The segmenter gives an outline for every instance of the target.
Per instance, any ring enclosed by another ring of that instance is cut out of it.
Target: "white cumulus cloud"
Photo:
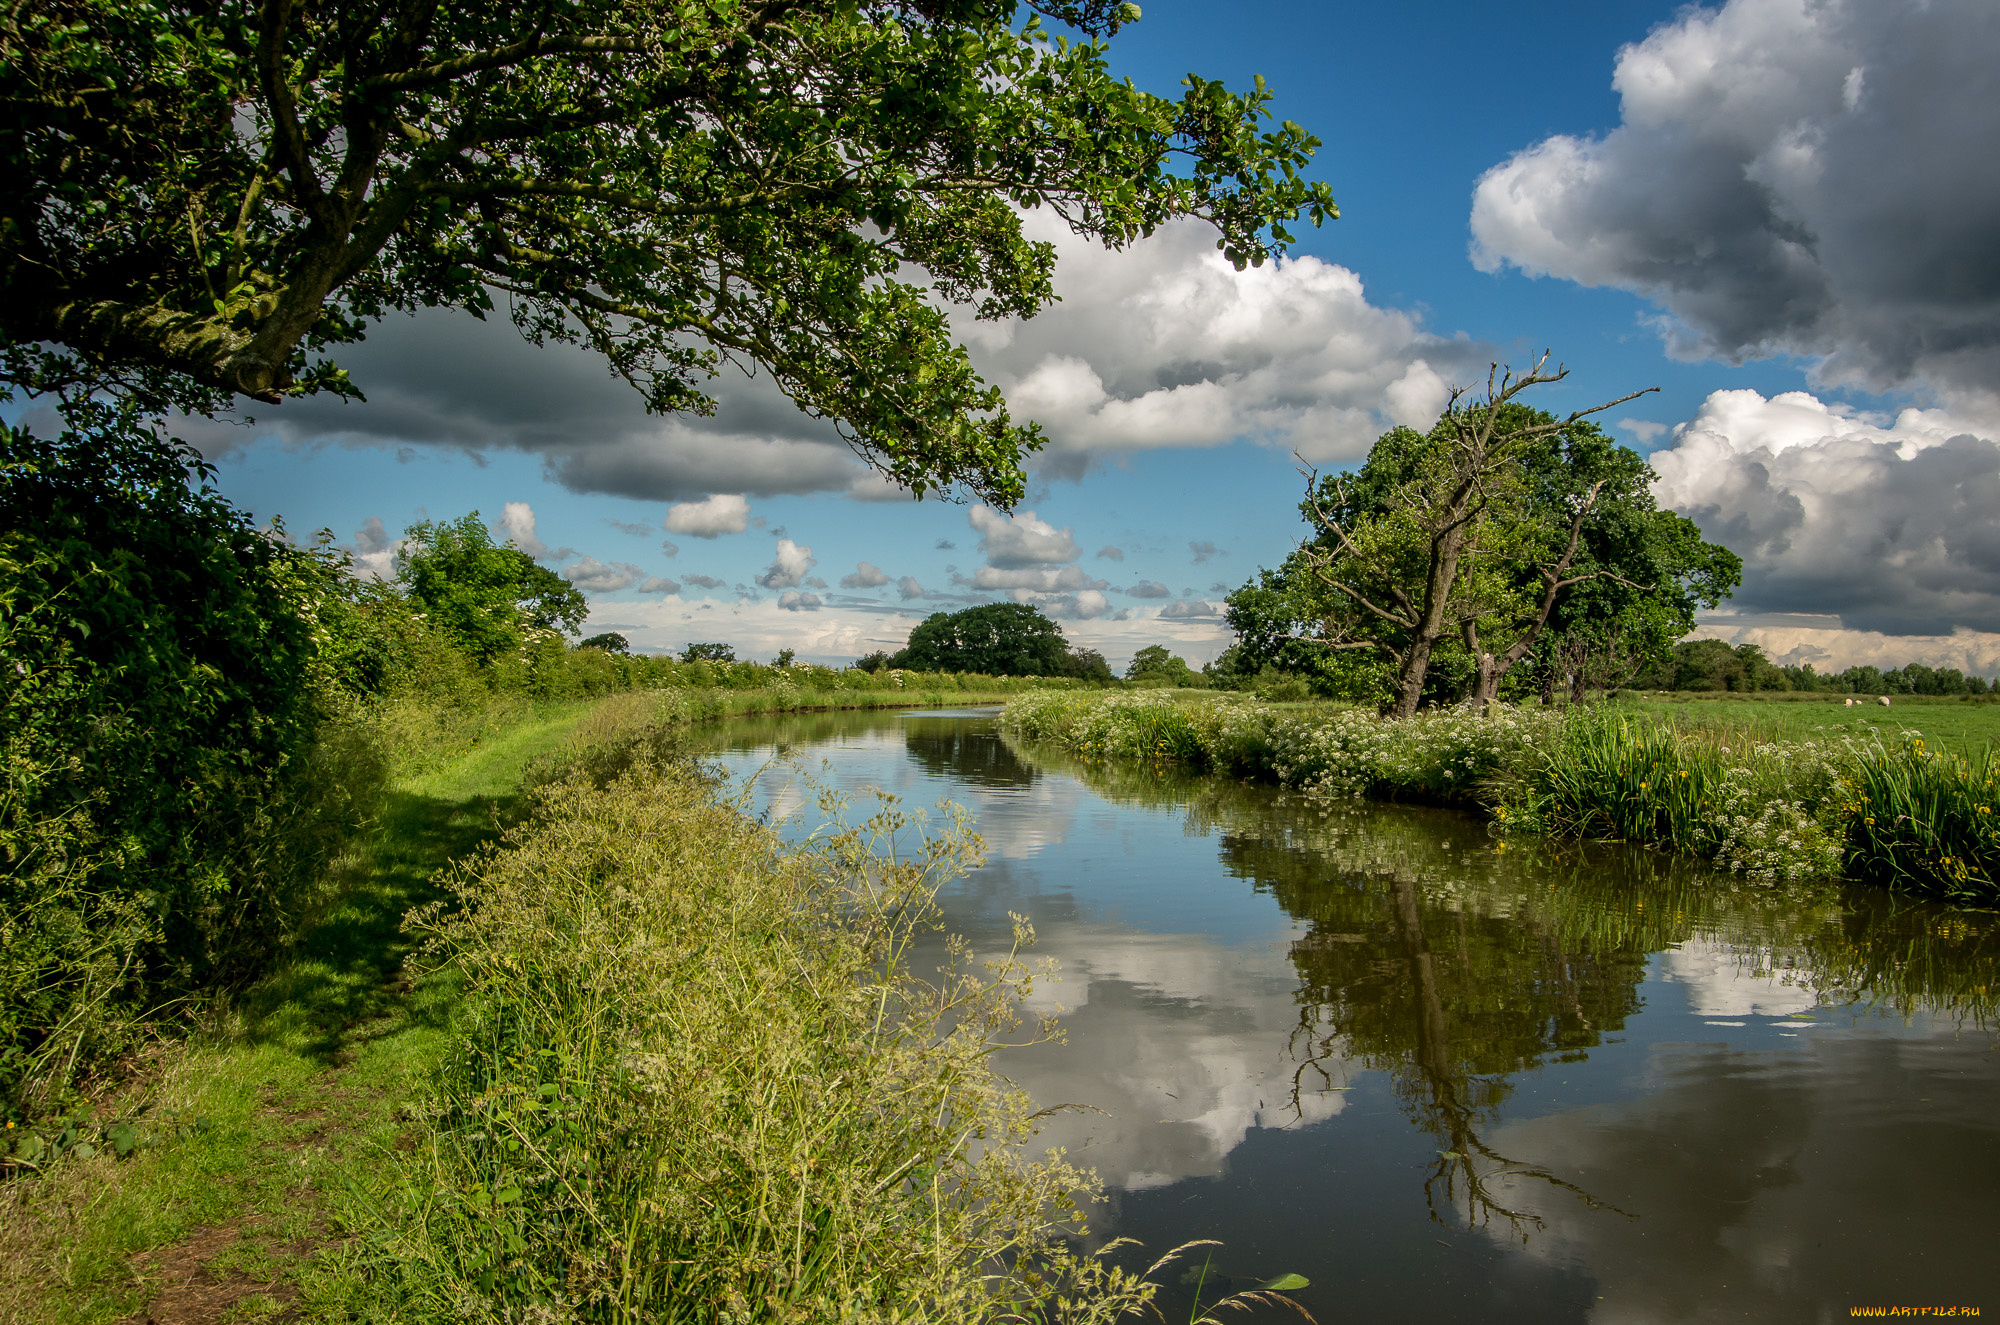
[[[668,532],[696,538],[712,539],[724,535],[744,532],[749,523],[749,506],[746,498],[739,494],[713,494],[699,501],[677,503],[669,507],[663,526]]]
[[[1829,626],[1890,636],[1952,638],[1955,631],[2000,632],[2000,444],[2000,426],[1940,409],[1906,409],[1892,418],[1870,416],[1797,391],[1767,398],[1750,389],[1712,393],[1694,419],[1676,430],[1672,446],[1653,455],[1659,501],[1694,518],[1707,535],[1745,558],[1744,584],[1732,605],[1735,617],[1710,619],[1738,629],[1826,630]],[[1758,621],[1758,614],[1794,614],[1814,620]]]
[[[1076,564],[1059,567],[1028,567],[1006,569],[989,566],[979,568],[968,583],[974,589],[986,591],[1013,591],[1017,594],[1067,592],[1086,589],[1096,590],[1106,588],[1108,582],[1092,578]]]
[[[774,561],[755,581],[765,589],[778,590],[798,587],[816,563],[809,546],[803,546],[788,538],[779,538],[777,542]]]
[[[586,555],[571,565],[564,567],[560,573],[578,589],[588,593],[606,593],[627,589],[647,577],[639,566],[621,562],[606,564]]]
[[[843,588],[854,589],[873,588],[889,583],[890,577],[871,563],[864,560],[858,563],[856,571],[842,577],[839,583]]]
[[[1043,472],[1074,477],[1100,455],[1164,447],[1210,447],[1245,438],[1303,452],[1314,460],[1357,458],[1392,423],[1428,426],[1443,407],[1449,383],[1482,379],[1491,348],[1426,332],[1412,313],[1372,305],[1356,273],[1312,257],[1291,258],[1238,272],[1214,248],[1213,230],[1198,222],[1177,222],[1121,252],[1110,253],[1073,237],[1039,211],[1025,221],[1031,237],[1055,243],[1060,257],[1055,281],[1064,301],[1032,320],[996,325],[961,322],[980,370],[1005,390],[1011,410],[1043,423],[1051,443],[1035,462]]]
[[[984,505],[974,505],[968,513],[969,524],[981,535],[980,547],[990,567],[1015,568],[1073,561],[1079,558],[1080,551],[1069,527],[1058,529],[1028,511],[1009,515]]]
[[[551,551],[537,536],[535,515],[530,504],[526,502],[507,502],[499,519],[493,522],[492,529],[502,534],[520,550],[536,560],[551,556]]]

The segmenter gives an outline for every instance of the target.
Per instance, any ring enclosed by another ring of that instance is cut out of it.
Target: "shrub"
[[[343,748],[316,746],[326,695],[313,606],[334,568],[253,526],[208,486],[209,471],[192,451],[159,438],[128,412],[89,402],[70,407],[71,428],[54,442],[0,426],[0,858],[0,924],[8,935],[0,976],[0,1094],[15,1112],[49,1107],[71,1077],[112,1053],[138,1011],[248,974],[281,936],[321,861],[367,798],[372,782],[365,770],[335,767]]]
[[[1742,731],[1679,728],[1612,711],[1499,708],[1489,717],[1458,706],[1391,721],[1360,709],[1276,710],[1230,698],[1182,700],[1143,695],[1110,696],[1027,695],[1009,702],[1004,722],[1025,736],[1059,742],[1088,759],[1152,759],[1270,780],[1316,795],[1402,797],[1466,803],[1492,815],[1501,830],[1620,839],[1686,851],[1758,882],[1837,875],[1965,900],[2000,901],[2000,829],[1995,823],[2000,770],[1990,750],[1973,760],[1930,751],[1913,732],[1897,747],[1821,741],[1761,741]]]
[[[1906,732],[1900,742],[1890,747],[1878,741],[1855,746],[1854,777],[1845,784],[1850,871],[1857,877],[1895,887],[1935,892],[1954,899],[1990,904],[2000,896],[2000,785],[2000,771],[1990,746],[1975,758],[1930,750],[1922,738]]]

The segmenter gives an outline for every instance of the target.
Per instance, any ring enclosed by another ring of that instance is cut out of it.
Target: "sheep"
[[[1881,707],[1891,707],[1891,702],[1890,698],[1886,696],[1878,696],[1878,702]]]

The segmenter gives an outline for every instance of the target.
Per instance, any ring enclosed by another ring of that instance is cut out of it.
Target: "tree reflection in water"
[[[1613,845],[1506,844],[1460,812],[1317,801],[1159,767],[1101,765],[1008,739],[1018,763],[1074,775],[1107,799],[1180,809],[1189,832],[1218,838],[1222,863],[1309,926],[1288,952],[1299,977],[1292,1105],[1296,1117],[1306,1095],[1346,1086],[1326,1065],[1359,1062],[1390,1075],[1402,1110],[1436,1142],[1424,1186],[1432,1219],[1481,1227],[1503,1222],[1524,1241],[1546,1221],[1495,1194],[1526,1179],[1563,1190],[1594,1209],[1625,1215],[1551,1168],[1512,1160],[1484,1141],[1523,1072],[1584,1058],[1638,1013],[1650,956],[1696,942],[1729,953],[1752,976],[1779,973],[1815,1004],[1941,1013],[1990,1026],[2000,988],[2000,926],[1993,917],[1836,884],[1750,884],[1682,859]]]
[[[1597,963],[1585,954],[1565,954],[1544,935],[1517,929],[1529,942],[1498,951],[1494,926],[1456,915],[1440,952],[1427,939],[1419,883],[1407,870],[1390,880],[1387,912],[1396,947],[1363,949],[1345,931],[1328,936],[1319,927],[1293,945],[1291,956],[1302,977],[1300,1023],[1291,1045],[1300,1065],[1294,1079],[1294,1109],[1311,1072],[1327,1078],[1322,1062],[1353,1056],[1395,1076],[1397,1095],[1410,1119],[1436,1139],[1437,1156],[1423,1184],[1432,1220],[1448,1224],[1459,1211],[1474,1228],[1502,1219],[1523,1239],[1546,1224],[1541,1216],[1510,1207],[1493,1197],[1492,1182],[1529,1177],[1569,1192],[1592,1208],[1619,1211],[1543,1167],[1517,1162],[1497,1152],[1479,1135],[1511,1091],[1508,1069],[1518,1070],[1551,1053],[1570,1056],[1599,1041],[1599,1023],[1614,1030],[1637,1004],[1635,991],[1644,963]],[[1607,994],[1584,1008],[1585,989]],[[1608,979],[1606,966],[1634,968]],[[1374,957],[1357,963],[1356,951],[1373,951]],[[1516,1016],[1492,1016],[1496,1004]],[[1498,1026],[1513,1032],[1499,1038],[1490,1033]],[[1521,1044],[1523,1029],[1537,1042]]]

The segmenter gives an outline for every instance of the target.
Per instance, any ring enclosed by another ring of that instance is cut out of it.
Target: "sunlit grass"
[[[713,785],[690,766],[642,750],[622,772],[609,760],[542,788],[533,817],[497,852],[462,867],[451,884],[456,906],[418,917],[432,965],[461,973],[467,992],[437,1084],[417,1105],[418,1134],[364,1254],[376,1313],[406,1319],[985,1320],[1026,1311],[1038,1319],[1107,1320],[1150,1295],[1135,1278],[1069,1252],[1063,1235],[1087,1178],[1057,1157],[1027,1158],[1031,1104],[990,1069],[991,1046],[1017,1031],[1016,998],[1031,976],[1017,955],[928,977],[910,965],[910,942],[933,923],[932,890],[978,857],[978,840],[953,818],[926,836],[891,802],[858,828],[825,831],[797,850],[715,797]]]
[[[134,1057],[123,1075],[95,1083],[76,1120],[98,1154],[65,1154],[44,1173],[0,1185],[0,1321],[110,1323],[143,1311],[161,1281],[138,1256],[203,1228],[228,1230],[222,1265],[242,1262],[298,1292],[297,1307],[308,1319],[338,1319],[366,1298],[367,1280],[343,1261],[299,1260],[300,1251],[339,1246],[367,1220],[367,1194],[408,1123],[397,1111],[418,1093],[446,1053],[446,1024],[459,997],[459,972],[451,966],[419,979],[397,978],[414,938],[400,928],[406,911],[438,897],[434,874],[520,818],[523,778],[543,779],[645,729],[671,737],[697,722],[740,713],[923,703],[927,695],[845,691],[823,695],[794,685],[771,693],[641,692],[595,701],[531,701],[502,693],[437,714],[414,702],[372,715],[358,729],[394,773],[373,824],[334,865],[314,905],[265,978]],[[123,1159],[102,1142],[104,1129],[130,1124],[140,1145]],[[17,1127],[4,1140],[10,1149],[26,1129]]]

